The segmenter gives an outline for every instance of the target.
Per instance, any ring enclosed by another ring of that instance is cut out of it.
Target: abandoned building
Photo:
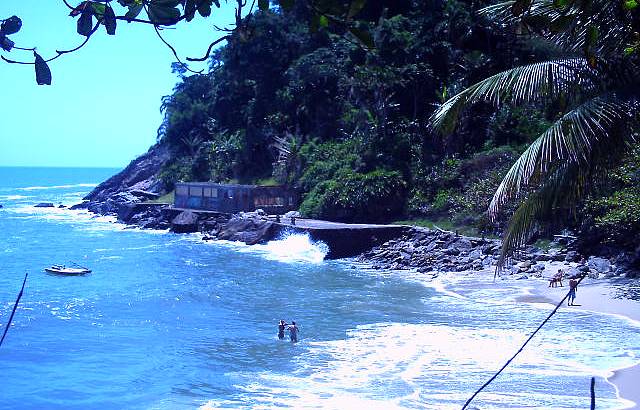
[[[269,214],[283,214],[288,211],[297,209],[298,203],[298,197],[294,190],[281,186],[268,186],[225,184],[206,182],[189,182],[187,183],[176,183],[175,192],[174,207],[213,211],[225,213],[246,212],[262,209]]]

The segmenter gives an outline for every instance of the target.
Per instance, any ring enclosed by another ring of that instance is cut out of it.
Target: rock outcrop
[[[497,264],[502,242],[496,239],[487,239],[461,236],[447,231],[415,228],[399,237],[388,241],[362,254],[357,260],[372,265],[375,269],[393,270],[414,269],[421,272],[465,271],[481,270]],[[592,256],[586,258],[573,248],[571,243],[559,241],[552,243],[552,247],[547,252],[530,246],[517,253],[502,270],[503,275],[516,275],[516,278],[541,277],[548,262],[562,262],[565,275],[569,277],[584,273],[593,278],[606,278],[619,277],[634,278],[638,277],[638,270],[635,266],[633,260],[620,254],[616,258],[610,259]]]
[[[171,222],[171,231],[178,233],[192,233],[198,231],[198,221],[199,219],[197,214],[191,211],[181,211]]]
[[[123,170],[99,185],[83,199],[87,202],[74,206],[74,208],[85,208],[95,213],[117,215],[123,205],[129,205],[153,198],[165,192],[165,188],[159,177],[161,167],[170,160],[170,154],[167,148],[159,143],[150,148],[148,152],[135,159]]]

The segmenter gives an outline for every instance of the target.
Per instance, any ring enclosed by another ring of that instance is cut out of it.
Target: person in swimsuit
[[[287,325],[287,324],[284,320],[280,320],[278,326],[278,338],[282,340],[285,336],[285,329]]]
[[[294,322],[293,320],[291,325],[289,325],[288,330],[290,334],[290,338],[291,342],[295,342],[294,343],[298,341],[297,335],[299,330],[297,326],[295,320]]]
[[[578,280],[575,279],[577,278],[572,278],[569,282],[569,286],[570,290],[568,296],[568,306],[573,306],[576,294],[577,284],[578,286]]]

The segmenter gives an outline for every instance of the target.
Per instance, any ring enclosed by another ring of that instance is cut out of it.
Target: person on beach
[[[576,290],[578,285],[578,281],[575,277],[570,279],[569,284],[569,288],[570,288],[568,296],[568,306],[573,306],[576,294]]]
[[[278,326],[278,338],[282,340],[285,336],[285,329],[287,325],[287,324],[284,320],[280,320]]]
[[[563,287],[562,283],[562,279],[564,275],[563,269],[559,269],[557,273],[552,277],[551,278],[549,283],[549,287],[557,287],[558,283],[559,283],[561,287]]]
[[[297,326],[295,321],[292,321],[291,325],[289,325],[288,330],[290,334],[290,341],[294,343],[298,341],[298,339],[297,335],[299,330]]]

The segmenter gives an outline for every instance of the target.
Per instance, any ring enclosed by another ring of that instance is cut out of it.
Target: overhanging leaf
[[[52,78],[50,70],[46,62],[38,53],[34,51],[35,61],[35,66],[36,80],[38,85],[51,85]]]
[[[5,36],[4,35],[0,35],[0,48],[4,49],[6,51],[11,51],[15,44],[14,42]]]
[[[89,1],[83,1],[74,8],[72,10],[69,15],[69,16],[74,17],[79,15],[87,8],[90,3]]]
[[[264,11],[268,11],[269,9],[269,0],[258,0],[258,6],[260,10]]]
[[[201,3],[198,7],[198,13],[203,17],[208,17],[211,13],[211,9],[212,1],[208,0]]]
[[[0,27],[0,32],[5,35],[9,35],[17,33],[21,29],[22,23],[21,19],[17,16],[13,16],[3,21]]]
[[[98,19],[100,18],[104,15],[106,7],[106,4],[99,3],[95,2],[91,2],[91,8],[93,9],[93,13]]]
[[[106,5],[105,10],[103,17],[103,23],[108,34],[111,35],[115,35],[116,31],[117,23],[115,14],[112,8],[108,5]]]
[[[128,12],[125,14],[125,18],[129,19],[133,19],[137,17],[143,9],[143,5],[142,4],[138,5],[133,4],[135,5],[132,5],[128,6],[129,8]]]
[[[83,10],[77,23],[77,30],[78,34],[85,36],[89,36],[92,30],[93,22],[92,24],[93,15],[92,10],[88,7]]]
[[[197,8],[196,0],[186,0],[186,2],[184,6],[184,13],[185,19],[188,23],[189,22],[195,17],[195,15]]]
[[[175,7],[177,0],[157,0],[154,2],[149,4],[148,11],[149,18],[154,24],[169,25],[176,24],[181,15],[180,11]]]

